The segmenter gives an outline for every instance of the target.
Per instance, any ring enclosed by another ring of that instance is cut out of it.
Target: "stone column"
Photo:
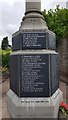
[[[25,9],[26,7],[26,12],[32,10],[36,10],[41,11],[41,0],[26,0],[26,5]]]

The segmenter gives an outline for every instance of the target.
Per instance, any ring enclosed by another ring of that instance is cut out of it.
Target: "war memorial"
[[[58,118],[59,105],[60,103],[63,99],[63,94],[59,88],[59,56],[57,52],[55,51],[56,49],[56,38],[55,33],[49,30],[43,17],[41,11],[41,0],[26,0],[25,2],[25,6],[26,10],[25,11],[25,15],[22,20],[21,25],[19,28],[19,30],[12,35],[12,47],[13,51],[11,55],[10,56],[10,89],[7,94],[8,100],[8,110],[12,118]]]

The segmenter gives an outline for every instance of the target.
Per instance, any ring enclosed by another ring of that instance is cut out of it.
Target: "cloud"
[[[10,34],[14,33],[14,31],[15,33],[18,28],[18,25],[8,24],[6,28],[6,32]]]
[[[21,21],[21,17],[23,16],[22,12],[23,13],[22,11],[24,11],[23,7],[21,3],[14,3],[13,6],[11,6],[7,3],[3,2],[5,3],[1,3],[3,4],[2,7],[2,20],[3,26],[9,24],[19,24],[18,21]]]
[[[24,2],[14,2],[13,4],[9,4],[9,2],[3,1],[1,2],[0,0],[0,34],[1,38],[0,36],[0,43],[2,38],[3,40],[2,35],[3,37],[7,35],[8,35],[10,42],[11,40],[12,34],[19,29],[20,23],[22,20],[23,15],[24,17],[24,11],[25,11],[24,7],[25,7],[23,3]]]
[[[44,1],[46,0],[41,0],[42,2],[42,11],[44,9],[48,10],[51,9],[55,9],[56,7],[56,5],[60,5],[60,7],[66,7],[66,1],[68,1],[68,0],[52,0]]]

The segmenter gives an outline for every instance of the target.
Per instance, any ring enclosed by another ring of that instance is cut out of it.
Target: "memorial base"
[[[47,98],[46,97],[42,98],[41,97],[39,98],[20,98],[10,89],[8,93],[7,92],[8,102],[8,107],[9,113],[12,118],[58,118],[59,105],[60,103],[63,99],[63,94],[60,90],[59,88],[51,97]]]

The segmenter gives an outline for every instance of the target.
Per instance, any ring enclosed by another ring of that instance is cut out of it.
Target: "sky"
[[[0,0],[0,47],[1,45],[2,39],[7,36],[8,36],[9,40],[9,44],[12,44],[12,34],[18,30],[20,26],[20,24],[24,15],[25,11],[25,0]],[[55,9],[55,6],[59,4],[61,8],[62,7],[66,8],[66,3],[68,0],[41,0],[41,10],[46,9],[47,10],[51,9]]]

